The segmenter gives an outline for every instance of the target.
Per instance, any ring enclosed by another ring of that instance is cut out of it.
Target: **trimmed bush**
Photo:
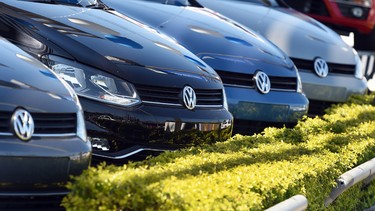
[[[250,136],[236,135],[225,142],[164,153],[141,162],[130,163],[123,166],[115,166],[103,164],[97,167],[92,167],[76,178],[67,187],[72,191],[63,201],[63,206],[68,210],[262,210],[272,206],[294,195],[299,194],[305,195],[309,202],[309,210],[319,210],[324,209],[324,199],[328,196],[335,184],[335,180],[343,173],[360,164],[375,157],[375,107],[371,105],[374,98],[373,94],[364,96],[355,96],[346,104],[332,106],[323,117],[305,118],[299,122],[295,128],[267,128],[263,133]],[[374,193],[375,189],[374,184],[364,186],[359,184],[340,196],[328,209],[333,210],[364,209],[375,203]]]

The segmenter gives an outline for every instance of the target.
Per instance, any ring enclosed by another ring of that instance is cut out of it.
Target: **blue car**
[[[191,4],[186,1],[171,1],[115,0],[104,0],[103,4],[115,10],[110,12],[125,18],[129,17],[137,20],[167,35],[192,52],[209,65],[219,74],[224,84],[228,100],[229,109],[235,120],[233,132],[247,134],[261,131],[267,126],[293,126],[303,115],[307,114],[309,102],[302,90],[301,81],[296,67],[286,54],[262,36],[239,24],[223,16],[208,9]]]

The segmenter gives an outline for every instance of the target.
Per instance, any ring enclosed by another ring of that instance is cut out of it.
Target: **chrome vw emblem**
[[[183,91],[182,95],[184,104],[187,109],[192,110],[195,108],[196,104],[196,96],[195,92],[192,87],[188,86],[185,86],[183,90]]]
[[[266,73],[262,72],[263,71],[258,71],[255,76],[256,85],[258,89],[261,93],[265,94],[269,93],[269,92],[271,88],[271,83],[269,78]]]
[[[315,58],[314,64],[314,68],[317,75],[321,77],[326,77],[328,75],[328,71],[329,71],[328,65],[325,60],[321,59],[322,58],[317,58],[316,60]]]
[[[23,109],[17,109],[14,113],[12,117],[12,123],[14,131],[17,137],[24,141],[25,141],[29,140],[32,136],[34,132],[34,122],[32,117],[29,112]]]

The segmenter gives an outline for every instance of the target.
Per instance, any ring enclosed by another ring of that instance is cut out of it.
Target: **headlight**
[[[129,83],[114,76],[94,68],[83,65],[70,60],[52,55],[43,56],[42,61],[46,64],[56,73],[72,87],[79,96],[103,102],[127,107],[136,105],[141,102],[135,89],[132,84]]]
[[[372,0],[331,0],[331,1],[344,4],[348,4],[358,6],[371,8],[372,6]]]
[[[361,60],[356,50],[354,49],[353,48],[353,52],[355,56],[356,69],[355,70],[355,77],[359,79],[362,79],[364,75],[362,68],[363,70],[363,68]]]

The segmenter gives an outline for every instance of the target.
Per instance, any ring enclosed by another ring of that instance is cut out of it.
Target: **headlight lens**
[[[51,55],[43,56],[43,62],[47,64],[51,69],[70,85],[79,96],[107,103],[129,107],[141,103],[140,99],[133,85],[107,73],[63,58]]]
[[[371,8],[372,6],[372,0],[331,0],[331,1],[339,3],[348,4],[359,6]]]

